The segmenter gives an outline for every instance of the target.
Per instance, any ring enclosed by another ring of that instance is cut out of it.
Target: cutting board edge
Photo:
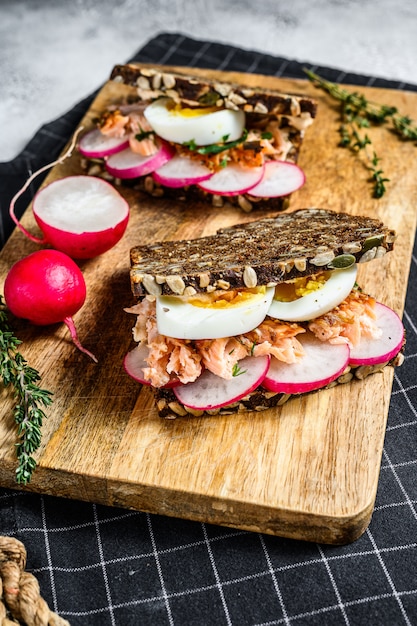
[[[354,542],[363,534],[370,523],[374,507],[375,494],[371,495],[368,503],[361,509],[338,516],[270,506],[201,494],[185,494],[180,490],[166,489],[160,486],[130,483],[107,478],[100,479],[56,469],[39,466],[31,482],[27,485],[18,485],[15,481],[15,466],[6,462],[0,473],[0,485],[4,488],[35,494],[41,493],[48,497],[55,497],[98,504],[103,506],[164,516],[225,527],[250,532],[256,532],[273,536],[331,545],[343,545]]]

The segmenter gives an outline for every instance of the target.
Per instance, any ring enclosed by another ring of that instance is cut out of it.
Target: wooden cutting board
[[[263,217],[266,213],[245,214],[233,208],[207,210],[160,200],[154,202],[124,190],[132,211],[127,233],[115,248],[98,258],[80,263],[87,283],[87,302],[75,318],[81,342],[99,358],[97,365],[73,347],[64,324],[45,328],[32,327],[21,320],[11,320],[16,334],[24,341],[20,349],[30,364],[42,374],[42,385],[55,393],[43,430],[42,444],[37,456],[38,466],[27,489],[36,492],[301,539],[333,544],[348,543],[360,536],[370,522],[376,494],[393,376],[391,367],[367,379],[289,401],[283,407],[259,413],[218,417],[163,420],[156,415],[150,390],[135,383],[123,372],[122,359],[131,344],[131,328],[135,319],[123,310],[132,303],[129,280],[129,249],[136,244],[153,240],[195,237],[211,233],[222,226]],[[397,248],[383,259],[360,267],[359,281],[365,289],[402,314],[416,223],[417,149],[383,129],[371,130],[372,140],[390,181],[383,199],[373,199],[364,166],[349,152],[338,147],[338,110],[329,98],[306,81],[204,70],[200,74],[314,96],[319,102],[317,119],[306,135],[299,162],[307,174],[307,184],[292,197],[291,209],[316,206],[378,217],[398,232]],[[9,392],[3,389],[0,410],[0,485],[15,489],[15,454],[16,430],[12,414],[13,400]],[[361,91],[373,100],[395,106],[412,117],[417,109],[417,94],[364,87]],[[11,264],[39,247],[15,231],[0,256],[1,286]],[[129,88],[110,82],[104,86],[82,123],[86,128],[109,101],[120,98]],[[62,165],[53,169],[45,182],[71,174],[82,173],[79,156],[75,154]],[[37,233],[30,206],[23,217],[24,226]]]

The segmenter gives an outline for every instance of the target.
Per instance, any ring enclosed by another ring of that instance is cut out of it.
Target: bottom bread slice
[[[319,389],[299,394],[288,394],[269,391],[261,387],[250,393],[235,403],[219,408],[213,409],[199,410],[184,406],[179,401],[171,388],[161,388],[153,390],[157,409],[159,416],[166,419],[174,419],[180,417],[193,417],[236,414],[246,412],[258,412],[283,405],[292,398],[319,392],[341,384],[358,382],[373,374],[380,372],[389,366],[400,366],[405,358],[401,350],[394,358],[387,362],[374,365],[348,366],[343,373],[334,381]]]

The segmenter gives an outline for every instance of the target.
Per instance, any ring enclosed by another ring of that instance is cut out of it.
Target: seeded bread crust
[[[381,257],[393,248],[396,235],[394,231],[385,227],[381,221],[365,216],[356,216],[318,208],[306,208],[273,217],[221,229],[214,235],[192,240],[166,241],[132,248],[130,252],[131,269],[130,276],[133,295],[139,299],[149,295],[179,295],[190,296],[196,293],[209,293],[217,289],[249,288],[266,285],[270,286],[299,277],[306,276],[328,269],[345,267],[355,262],[365,262]]]
[[[133,64],[116,65],[111,72],[110,80],[136,87],[141,100],[151,100],[163,96],[167,96],[188,106],[194,107],[203,106],[222,106],[233,109],[239,109],[249,113],[292,116],[297,117],[304,113],[313,118],[316,116],[317,102],[312,98],[295,94],[287,94],[263,88],[246,87],[239,84],[203,79],[181,72],[166,72],[156,68],[143,67]]]

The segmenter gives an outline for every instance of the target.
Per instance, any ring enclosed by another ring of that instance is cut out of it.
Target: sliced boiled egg
[[[158,333],[174,338],[195,340],[202,339],[212,339],[235,336],[253,330],[265,319],[274,294],[274,288],[259,287],[258,288],[212,294],[203,294],[185,298],[173,296],[158,296],[156,302],[156,314]]]
[[[311,320],[330,311],[341,303],[349,294],[355,283],[357,272],[357,265],[355,264],[348,268],[324,272],[313,277],[298,278],[293,281],[277,285],[268,315],[284,321],[291,321],[298,322]]]
[[[143,114],[157,135],[168,141],[180,143],[194,142],[198,147],[224,141],[234,141],[240,138],[243,132],[245,123],[245,115],[243,111],[239,111],[227,109],[218,109],[217,107],[195,108],[196,109],[182,107],[168,98],[161,98],[148,105]]]

